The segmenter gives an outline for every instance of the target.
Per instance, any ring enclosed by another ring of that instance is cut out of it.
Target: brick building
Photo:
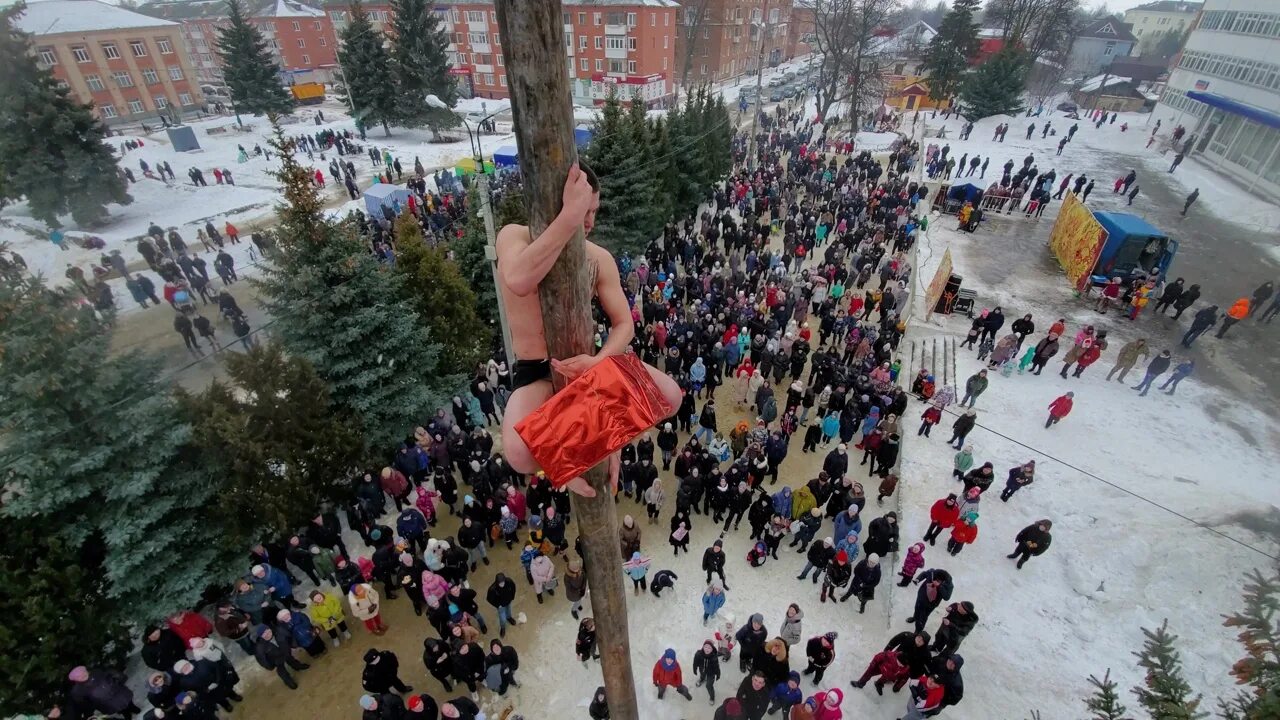
[[[245,7],[246,14],[262,33],[284,75],[282,83],[315,81],[328,83],[337,64],[337,44],[334,27],[329,15],[318,8],[290,0],[248,0]],[[181,23],[184,43],[201,84],[213,87],[222,87],[222,62],[217,50],[218,28],[226,23],[226,0],[161,0],[143,5],[138,11],[151,16]]]
[[[161,114],[173,119],[198,109],[204,101],[183,45],[179,24],[92,0],[46,0],[29,4],[16,23],[19,29],[31,35],[38,62],[52,70],[55,77],[83,102],[93,106],[97,115],[108,123],[155,121]]]
[[[816,19],[815,0],[794,0],[787,29],[787,46],[785,54],[786,60],[811,53],[816,45]]]
[[[610,86],[626,87],[622,95],[629,99],[633,90],[639,92],[647,104],[656,105],[673,94],[678,3],[674,0],[566,0],[563,4],[566,55],[574,101],[582,106],[602,103]],[[435,3],[434,8],[450,38],[451,64],[463,95],[487,98],[508,98],[507,81],[495,8],[492,0],[474,0],[470,2]],[[374,2],[363,5],[374,26],[389,32],[393,14],[389,2]],[[349,9],[346,0],[326,0],[325,9],[338,32],[347,25]]]
[[[676,79],[692,85],[719,81],[756,73],[761,53],[761,32],[764,32],[763,56],[766,66],[774,66],[789,57],[788,49],[792,45],[788,30],[794,0],[682,0],[681,23],[676,52]],[[698,15],[698,7],[703,7],[702,15]]]

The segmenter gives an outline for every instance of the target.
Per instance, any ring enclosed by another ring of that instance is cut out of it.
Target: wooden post
[[[570,167],[577,159],[560,0],[495,0],[500,29],[531,234],[536,238],[554,219],[561,209],[564,183]],[[573,513],[577,519],[590,591],[591,606],[597,629],[605,689],[612,719],[639,720],[629,643],[627,608],[615,506],[605,464],[590,469],[585,476],[597,493],[593,499],[572,495]],[[586,268],[584,237],[579,233],[566,246],[538,289],[550,357],[563,358],[594,352],[591,307],[592,291]],[[580,688],[585,698],[592,688]],[[564,379],[556,377],[557,390]]]

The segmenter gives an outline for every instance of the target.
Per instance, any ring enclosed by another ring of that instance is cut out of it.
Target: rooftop
[[[1092,38],[1137,43],[1137,39],[1131,32],[1128,24],[1113,16],[1108,16],[1098,20],[1087,26],[1079,33],[1079,38]]]
[[[159,0],[142,5],[138,11],[153,17],[175,20],[183,20],[227,17],[227,5],[225,0]],[[246,15],[251,18],[267,18],[276,17],[285,18],[324,17],[325,13],[320,9],[292,0],[249,0],[245,4]]]
[[[44,0],[28,4],[16,23],[18,29],[36,36],[91,32],[105,30],[173,26],[177,24],[167,20],[142,14],[94,0]]]
[[[1155,0],[1157,1],[1144,4],[1131,9],[1130,11],[1159,12],[1186,14],[1193,14],[1198,12],[1203,8],[1203,3],[1199,2],[1192,2],[1185,0]]]

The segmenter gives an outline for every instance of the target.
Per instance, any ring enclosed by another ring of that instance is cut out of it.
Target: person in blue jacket
[[[839,434],[840,426],[840,413],[832,411],[824,418],[822,423],[823,441],[822,445],[825,447]]]
[[[790,487],[784,487],[782,490],[772,495],[772,504],[775,513],[785,518],[790,518],[792,509],[792,492]]]
[[[837,553],[842,551],[846,553],[848,559],[851,563],[858,558],[860,551],[858,533],[851,531],[838,541],[836,547]]]
[[[425,550],[426,534],[428,527],[428,522],[423,512],[411,504],[402,510],[396,520],[396,530],[398,535],[409,543],[410,549],[414,552],[420,552]]]
[[[1193,373],[1195,366],[1194,360],[1190,359],[1186,359],[1177,365],[1168,379],[1161,385],[1159,389],[1164,391],[1167,386],[1167,394],[1174,395],[1177,385],[1184,379]]]
[[[295,600],[292,594],[292,584],[285,573],[269,564],[265,563],[253,566],[248,582],[257,589],[261,589],[265,594],[270,596],[287,608],[303,608],[302,604]]]
[[[709,619],[715,615],[724,606],[726,599],[723,583],[720,578],[713,578],[704,594],[702,598],[702,604],[704,613],[703,624],[705,626]]]

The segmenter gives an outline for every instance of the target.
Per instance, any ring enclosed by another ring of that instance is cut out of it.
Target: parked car
[[[784,96],[789,99],[795,97],[799,91],[797,87],[793,85],[789,85],[783,88],[782,88]]]
[[[769,98],[771,102],[779,102],[787,97],[784,92],[784,88],[777,88],[771,93]]]
[[[1070,113],[1078,111],[1078,107],[1075,103],[1071,102],[1063,102],[1058,105],[1056,109],[1063,112]]]
[[[775,76],[770,78],[767,83],[770,88],[778,87],[786,83],[782,76]]]

